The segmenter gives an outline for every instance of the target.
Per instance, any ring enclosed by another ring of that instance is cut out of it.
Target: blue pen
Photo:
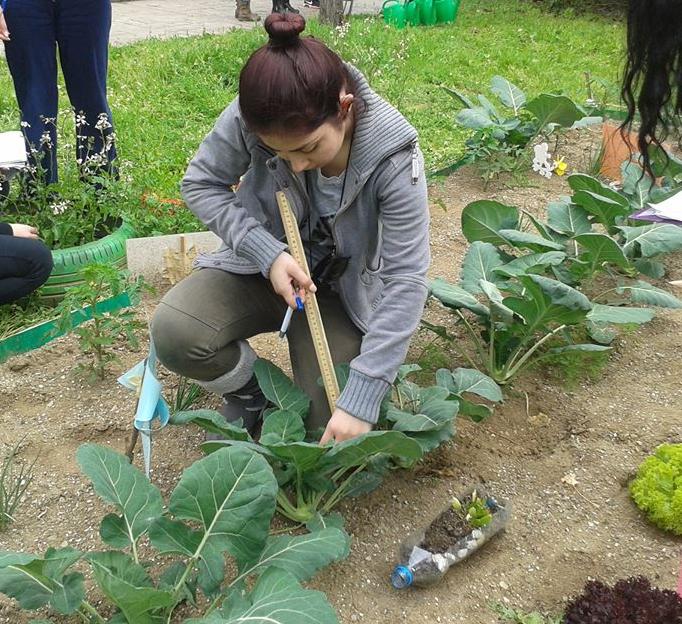
[[[302,299],[298,296],[295,297],[295,299],[298,312],[299,311],[303,311],[304,309],[304,305]]]

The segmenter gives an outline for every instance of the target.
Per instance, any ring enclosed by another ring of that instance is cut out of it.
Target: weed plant
[[[15,520],[15,513],[33,479],[33,470],[36,459],[31,463],[17,459],[23,439],[9,449],[3,459],[0,474],[0,530],[6,529],[9,524]]]

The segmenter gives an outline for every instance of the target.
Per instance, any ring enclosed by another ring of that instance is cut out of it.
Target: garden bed
[[[544,369],[523,374],[506,392],[506,402],[481,425],[459,418],[456,438],[412,472],[396,472],[374,493],[339,505],[354,540],[350,558],[324,571],[311,584],[327,593],[342,622],[395,623],[459,622],[490,624],[497,620],[486,605],[497,600],[518,606],[558,611],[565,598],[580,591],[588,576],[610,581],[634,574],[648,575],[657,586],[673,588],[679,563],[679,541],[649,526],[629,498],[627,484],[642,459],[663,441],[679,441],[682,394],[675,365],[682,349],[682,311],[666,311],[618,341],[615,353],[596,381],[581,381],[568,390]],[[135,397],[116,383],[116,376],[145,355],[121,350],[121,361],[104,381],[91,386],[72,376],[79,351],[74,337],[66,337],[30,354],[14,358],[0,366],[0,442],[15,443],[25,435],[22,457],[37,457],[36,478],[14,524],[0,536],[0,549],[42,552],[48,546],[70,545],[85,550],[102,549],[97,527],[105,511],[76,465],[75,450],[87,440],[123,450],[132,420]],[[388,580],[397,558],[399,543],[413,530],[430,522],[436,509],[469,484],[480,481],[515,507],[509,530],[449,572],[438,586],[396,594]],[[432,187],[432,276],[454,280],[466,245],[460,230],[460,212],[468,202],[485,197],[541,213],[548,201],[568,192],[564,179],[531,177],[532,186],[513,190],[493,183],[485,191],[475,171],[468,167]],[[170,427],[155,437],[152,478],[166,496],[176,483],[182,469],[199,457],[199,429]],[[260,354],[286,367],[285,348],[273,335],[254,340]],[[0,600],[0,622],[23,624],[30,620],[2,596]],[[423,357],[430,334],[418,333],[410,353],[412,360]],[[429,302],[425,318],[441,323],[448,316],[438,302]],[[682,261],[675,255],[668,257],[669,279],[682,279]],[[141,317],[151,314],[161,292],[142,303]],[[572,148],[567,160],[583,168],[578,152],[586,147]],[[425,353],[434,361],[450,354],[432,350]],[[448,367],[466,366],[465,362],[451,359]]]

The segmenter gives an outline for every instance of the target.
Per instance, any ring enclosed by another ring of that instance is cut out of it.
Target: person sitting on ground
[[[0,305],[16,301],[36,290],[48,279],[53,267],[52,255],[49,249],[38,237],[38,232],[36,228],[25,224],[12,224],[0,222]]]
[[[630,130],[636,114],[639,114],[638,147],[645,170],[653,177],[648,150],[650,146],[661,146],[673,128],[679,128],[682,111],[682,0],[629,0],[627,23],[627,58],[622,84],[622,96],[627,106],[628,113],[622,127],[626,131]]]
[[[272,13],[264,22],[271,41],[253,53],[240,73],[239,96],[227,107],[199,148],[184,177],[181,191],[190,210],[225,242],[219,252],[199,259],[199,269],[173,287],[163,298],[153,317],[151,329],[159,360],[172,371],[198,381],[205,388],[224,397],[222,413],[229,420],[239,420],[253,429],[266,404],[252,370],[257,356],[247,340],[258,333],[277,331],[288,307],[296,309],[296,295],[304,300],[307,292],[316,292],[334,363],[350,362],[349,376],[334,409],[330,414],[305,313],[295,312],[287,335],[294,380],[313,399],[306,425],[310,433],[325,429],[320,442],[347,440],[370,431],[378,419],[380,407],[406,355],[410,339],[420,320],[428,290],[426,275],[430,260],[428,199],[423,157],[417,143],[417,133],[402,115],[370,88],[364,76],[320,41],[299,35],[306,26],[302,15]],[[313,278],[309,278],[289,252],[275,193],[283,192],[296,215]]]

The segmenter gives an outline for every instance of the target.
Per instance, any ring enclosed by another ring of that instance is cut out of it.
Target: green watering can
[[[451,23],[455,21],[459,7],[460,0],[433,0],[436,19],[437,23]]]
[[[436,22],[436,14],[433,0],[416,0],[419,8],[420,23],[424,25],[434,25]]]
[[[415,26],[419,25],[420,21],[419,8],[417,4],[417,0],[407,0],[404,6],[405,10],[405,17],[407,25]]]
[[[382,6],[382,12],[385,23],[389,24],[399,29],[405,28],[406,22],[405,7],[397,0],[385,0]]]

